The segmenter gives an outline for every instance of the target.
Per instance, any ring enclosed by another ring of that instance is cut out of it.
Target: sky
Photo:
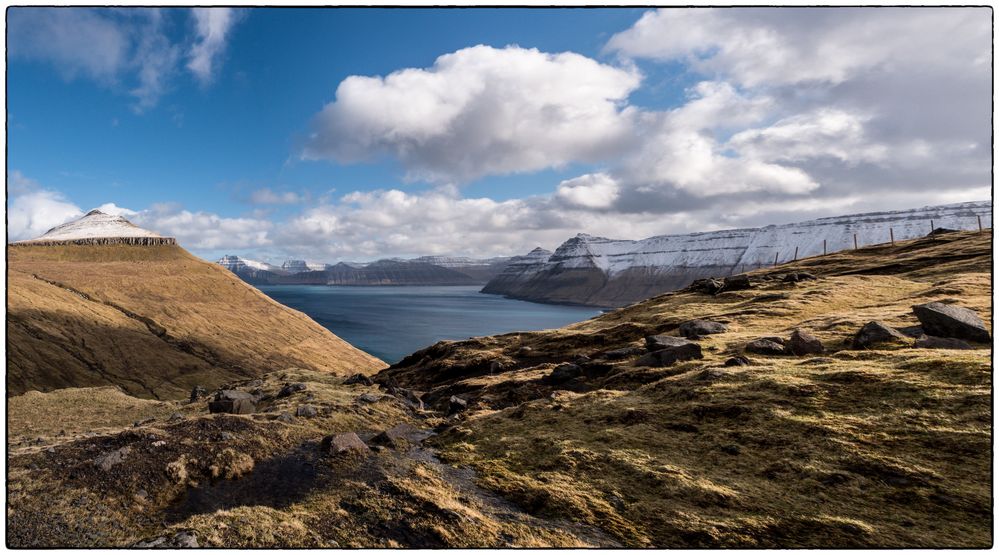
[[[10,8],[7,12],[7,241],[32,238],[93,208],[123,215],[210,260],[229,253],[275,263],[290,258],[329,262],[440,254],[482,257],[523,254],[537,246],[553,249],[577,232],[622,239],[773,224],[866,211],[900,209],[991,198],[992,11],[988,8],[632,8],[549,9],[203,8]]]

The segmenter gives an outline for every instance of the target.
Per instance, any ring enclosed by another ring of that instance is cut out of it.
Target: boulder
[[[703,358],[700,345],[687,339],[662,335],[646,337],[650,352],[635,361],[636,366],[664,367],[673,365],[677,362]]]
[[[373,379],[372,381],[368,376],[358,373],[345,379],[343,383],[345,385],[351,385],[358,384],[368,386],[374,385]]]
[[[950,337],[985,343],[991,342],[991,337],[982,320],[974,311],[957,305],[932,302],[913,306],[912,310],[921,323],[923,329],[927,335],[942,337]]]
[[[286,423],[290,423],[294,422],[295,418],[294,416],[287,412],[283,412],[277,416],[275,420]]]
[[[449,400],[448,411],[448,415],[459,413],[467,410],[468,406],[468,402],[460,397],[456,396],[451,396]]]
[[[278,392],[277,396],[278,398],[285,397],[289,396],[296,392],[300,391],[304,391],[307,387],[305,383],[298,382],[300,383],[295,383],[287,384]]]
[[[914,347],[918,348],[933,349],[945,349],[966,350],[974,348],[969,343],[961,339],[930,336],[923,336],[915,340]]]
[[[703,279],[695,280],[687,289],[691,291],[713,295],[721,291],[724,286],[724,282],[715,278],[707,278]]]
[[[603,353],[602,357],[609,360],[619,360],[639,355],[645,352],[641,347],[626,347],[612,350]]]
[[[801,356],[813,354],[818,354],[824,352],[825,348],[819,339],[807,332],[797,329],[792,332],[787,346],[792,353],[797,356]]]
[[[248,393],[236,390],[221,390],[215,394],[214,399],[209,402],[209,412],[214,413],[249,414],[255,412],[256,408],[253,396]]]
[[[954,233],[958,230],[940,227],[939,227],[932,230],[927,236],[933,236],[945,234]]]
[[[321,447],[324,453],[338,457],[342,456],[361,455],[368,453],[370,451],[367,445],[358,437],[356,433],[351,432],[347,433],[336,434],[324,437],[321,443]]]
[[[695,319],[681,323],[678,330],[681,335],[687,338],[694,338],[707,335],[722,333],[727,331],[727,327],[724,323],[706,320]]]
[[[752,283],[748,275],[741,274],[740,275],[730,276],[724,279],[722,291],[732,291],[749,289],[752,287]]]
[[[412,443],[419,443],[419,432],[413,425],[403,423],[388,429],[378,434],[371,439],[372,444],[395,449],[400,449],[408,447]]]
[[[727,367],[742,366],[746,366],[750,365],[750,361],[747,357],[741,356],[736,356],[726,360],[723,365]]]
[[[773,356],[786,355],[788,351],[784,344],[782,339],[773,337],[767,337],[754,340],[746,344],[745,349],[746,352],[769,356]]]
[[[97,457],[93,462],[95,466],[106,472],[110,471],[112,467],[123,462],[130,452],[131,448],[126,446],[113,451],[104,453]]]
[[[554,368],[552,372],[542,378],[542,383],[549,385],[557,385],[565,383],[583,374],[580,365],[569,363],[564,363]]]
[[[385,397],[382,394],[366,393],[357,397],[355,401],[362,403],[375,403],[379,401]]]
[[[806,272],[792,272],[785,275],[782,281],[786,283],[795,283],[803,281],[816,280],[817,278],[816,276],[810,273]]]
[[[201,386],[193,386],[190,396],[190,402],[196,402],[198,399],[208,394],[205,388]]]
[[[302,405],[297,407],[295,415],[296,417],[311,418],[315,417],[319,414],[315,406],[309,405]]]
[[[852,345],[854,349],[866,349],[878,344],[908,344],[910,339],[897,330],[879,321],[871,321],[864,325],[857,333],[854,337]]]
[[[390,386],[387,390],[389,393],[401,399],[405,405],[415,411],[424,411],[425,406],[420,395],[413,391],[400,387]]]
[[[152,539],[136,542],[130,546],[134,548],[164,548],[168,549],[179,548],[199,548],[200,546],[194,531],[182,531],[170,536],[160,536]]]

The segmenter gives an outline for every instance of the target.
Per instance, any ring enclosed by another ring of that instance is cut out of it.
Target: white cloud
[[[184,40],[173,41],[167,31],[173,11],[141,8],[54,8],[14,7],[9,10],[8,27],[9,52],[12,58],[45,62],[51,65],[66,79],[86,78],[114,91],[128,93],[133,99],[132,110],[142,112],[155,106],[168,91],[176,74],[183,52],[188,51],[190,71],[203,83],[209,82],[225,46],[225,40],[237,18],[226,9],[211,9],[206,12],[197,11],[191,20],[195,26],[196,41],[188,45]]]
[[[216,214],[202,211],[192,212],[174,204],[156,204],[145,210],[134,212],[128,217],[133,223],[166,236],[174,236],[183,247],[190,249],[240,249],[270,246],[272,241],[269,235],[273,225],[269,220],[243,217],[233,218],[220,216]]]
[[[500,49],[479,45],[439,57],[430,69],[403,69],[382,77],[350,76],[338,86],[335,99],[314,119],[315,130],[301,153],[305,159],[331,159],[344,163],[369,160],[380,154],[389,154],[401,160],[411,178],[447,183],[462,182],[488,175],[535,171],[579,161],[600,161],[622,151],[630,137],[633,110],[623,106],[628,96],[642,80],[636,70],[605,65],[572,52],[553,54],[512,46]]]
[[[269,205],[280,204],[296,204],[304,201],[305,197],[295,192],[289,191],[274,191],[268,188],[264,188],[254,191],[251,194],[249,201],[253,204]]]
[[[556,196],[571,206],[599,209],[604,208],[609,208],[618,197],[619,189],[618,185],[613,178],[605,173],[596,173],[594,174],[587,174],[574,178],[562,181],[557,187]]]
[[[192,13],[195,20],[197,40],[191,47],[189,53],[188,69],[204,84],[210,83],[214,75],[213,71],[225,48],[227,36],[237,20],[237,12],[231,8],[193,8]]]
[[[36,182],[23,176],[20,172],[15,170],[8,175],[8,191],[10,195],[7,206],[7,231],[8,241],[15,241],[37,237],[52,228],[82,215],[82,210],[58,192],[41,188]]]

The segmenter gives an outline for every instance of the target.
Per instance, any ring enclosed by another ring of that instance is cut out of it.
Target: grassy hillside
[[[663,295],[566,328],[438,343],[377,374],[378,387],[320,371],[293,368],[227,384],[258,399],[255,415],[209,415],[206,402],[140,400],[112,388],[68,389],[9,398],[7,543],[11,547],[132,545],[137,541],[169,542],[195,540],[202,547],[617,547],[988,547],[992,540],[992,345],[975,344],[968,350],[914,348],[912,338],[882,349],[852,349],[853,334],[874,318],[915,335],[911,305],[937,300],[967,306],[988,321],[991,311],[991,235],[956,233],[811,259],[752,274],[752,288],[710,295],[689,290]],[[638,366],[638,352],[611,359],[607,351],[644,345],[646,335],[676,333],[679,324],[693,317],[725,322],[727,331],[699,339],[704,358],[659,368]],[[764,336],[788,336],[793,329],[809,330],[824,343],[827,352],[807,356],[744,354],[745,342]],[[344,455],[331,453],[324,436],[354,431],[372,450]],[[575,359],[583,375],[557,385],[548,377],[557,364]],[[411,425],[400,443],[385,443],[378,435],[400,424]],[[806,269],[816,280],[785,283],[785,274]],[[467,401],[467,410],[447,415],[453,394]],[[725,366],[729,358],[746,355],[747,365]],[[412,401],[419,394],[429,410]]]
[[[175,399],[186,395],[194,385],[213,387],[227,380],[256,376],[279,368],[300,367],[339,373],[370,372],[383,365],[378,360],[350,346],[302,314],[278,304],[218,266],[201,261],[178,246],[86,245],[8,247],[7,340],[8,356],[7,395],[33,390],[49,391],[60,387],[118,385],[134,396]]]

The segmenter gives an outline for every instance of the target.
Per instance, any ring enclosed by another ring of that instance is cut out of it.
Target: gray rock
[[[277,397],[280,398],[289,396],[299,391],[304,391],[307,387],[305,383],[297,382],[299,383],[295,383],[287,384],[278,392]]]
[[[343,383],[345,385],[352,385],[357,384],[369,386],[375,385],[373,381],[368,376],[358,373],[345,379]]]
[[[619,360],[643,354],[645,350],[639,347],[626,347],[612,350],[603,353],[602,357],[609,360]]]
[[[287,412],[283,412],[275,418],[277,419],[275,420],[286,423],[290,423],[294,422],[295,418],[294,416]]]
[[[698,292],[713,295],[721,291],[724,286],[724,282],[718,279],[712,278],[703,279],[695,280],[687,289],[694,292]]]
[[[130,452],[131,448],[127,446],[112,451],[104,453],[97,457],[93,462],[95,466],[106,472],[111,470],[116,465],[123,463]]]
[[[750,360],[743,356],[737,356],[730,358],[724,362],[724,366],[728,367],[741,366],[745,366],[750,365]]]
[[[962,339],[952,338],[946,338],[931,336],[924,336],[917,339],[914,344],[915,348],[936,349],[947,349],[964,350],[973,349],[972,345]]]
[[[404,404],[415,411],[422,411],[426,408],[420,394],[411,390],[399,387],[389,387],[388,392],[403,401]]]
[[[323,438],[321,445],[322,450],[327,454],[339,457],[343,456],[367,454],[370,450],[366,444],[358,437],[356,433],[351,432],[327,436]]]
[[[895,329],[879,321],[871,321],[864,325],[857,333],[854,337],[852,344],[854,349],[866,349],[879,344],[908,344],[910,339]]]
[[[542,378],[542,383],[550,385],[556,385],[563,384],[577,377],[582,375],[582,370],[579,365],[571,363],[564,363],[554,368],[552,372]]]
[[[366,393],[357,397],[356,400],[357,402],[366,403],[375,403],[379,401],[385,397],[382,394]]]
[[[724,285],[722,291],[732,291],[749,289],[753,286],[749,276],[742,274],[741,275],[729,276],[724,279]]]
[[[449,400],[448,415],[459,413],[464,411],[468,409],[468,404],[466,400],[460,397],[456,396],[451,396]]]
[[[184,420],[185,418],[182,414],[178,412],[173,412],[168,419],[168,422],[178,422]]]
[[[991,337],[982,320],[974,311],[957,305],[933,302],[912,306],[912,310],[921,323],[923,329],[927,335],[942,337],[950,337],[972,341],[987,343],[991,341]]]
[[[816,276],[810,273],[806,272],[792,272],[785,275],[782,281],[788,283],[794,283],[811,280],[815,280],[818,278]]]
[[[199,548],[200,546],[194,531],[182,531],[172,536],[161,536],[149,540],[145,540],[135,543],[130,547],[139,548],[163,548],[167,549],[174,548]]]
[[[371,439],[371,444],[397,449],[402,449],[407,447],[412,443],[419,443],[419,432],[413,425],[403,423],[393,427],[378,434]]]
[[[727,331],[727,327],[724,323],[706,320],[695,319],[681,323],[678,330],[681,335],[687,338],[694,338],[707,335],[722,333]]]
[[[769,356],[777,356],[784,355],[788,353],[787,349],[780,338],[766,337],[768,338],[761,338],[748,342],[745,347],[745,352]]]
[[[650,352],[635,361],[636,366],[664,367],[673,365],[677,362],[703,358],[700,345],[686,339],[662,335],[646,337]]]
[[[236,390],[223,390],[216,393],[214,400],[209,402],[209,412],[214,413],[247,414],[251,414],[256,411],[256,407],[253,396],[248,393]]]
[[[315,417],[319,414],[315,406],[309,405],[302,405],[297,407],[295,415],[296,417],[311,418]]]
[[[793,331],[787,344],[787,348],[796,356],[802,356],[821,353],[825,351],[824,345],[818,338],[800,329],[797,329]]]

